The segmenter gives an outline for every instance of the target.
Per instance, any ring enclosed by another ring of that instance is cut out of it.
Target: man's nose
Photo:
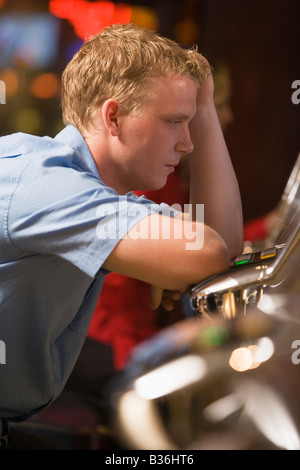
[[[184,154],[188,154],[192,152],[194,148],[191,138],[189,129],[187,128],[182,134],[176,146],[175,150],[179,152]]]

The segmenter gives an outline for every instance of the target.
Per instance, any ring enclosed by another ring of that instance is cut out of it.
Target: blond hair
[[[195,49],[185,50],[172,40],[163,37],[149,30],[141,28],[133,24],[126,25],[114,25],[105,29],[99,34],[89,39],[74,56],[65,69],[62,76],[62,103],[63,119],[65,124],[72,124],[82,132],[91,124],[92,113],[109,98],[117,99],[120,103],[124,113],[138,113],[149,92],[149,82],[152,78],[172,74],[188,76],[198,84],[211,72],[207,63],[203,62]]]

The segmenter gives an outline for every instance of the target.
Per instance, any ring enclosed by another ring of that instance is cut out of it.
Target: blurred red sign
[[[131,6],[126,4],[115,4],[110,1],[100,1],[92,2],[85,0],[49,0],[49,11],[57,17],[67,19],[72,24],[77,35],[81,38],[85,40],[90,36],[96,34],[105,27],[114,24],[122,24],[127,23],[130,21],[132,10]]]

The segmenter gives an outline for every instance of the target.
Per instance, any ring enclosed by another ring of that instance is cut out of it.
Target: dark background
[[[234,123],[229,127],[226,137],[235,169],[237,174],[241,190],[245,220],[264,213],[272,208],[280,197],[290,172],[300,150],[300,105],[293,104],[291,100],[291,83],[300,78],[300,2],[296,0],[206,0],[205,5],[205,17],[202,39],[203,49],[222,57],[231,66],[233,83],[233,107],[235,118]]]
[[[233,83],[232,105],[235,118],[225,135],[241,190],[245,221],[269,211],[277,204],[300,149],[300,137],[299,128],[300,106],[292,103],[292,82],[300,79],[300,0],[151,0],[138,1],[127,1],[133,6],[146,6],[157,16],[159,33],[176,40],[186,47],[196,43],[203,54],[222,59],[230,66]],[[47,99],[40,99],[30,94],[30,81],[39,71],[13,63],[12,67],[24,71],[18,93],[13,96],[7,95],[6,105],[0,104],[0,135],[21,131],[28,131],[28,124],[32,123],[32,133],[54,135],[61,125],[60,117],[59,94]],[[47,71],[59,75],[69,59],[65,51],[80,42],[68,20],[61,19],[58,55],[54,64]],[[10,11],[48,11],[48,0],[0,0],[0,17]],[[40,124],[34,130],[33,119],[17,120],[17,115],[28,108],[37,110]],[[5,71],[0,69],[0,80]]]

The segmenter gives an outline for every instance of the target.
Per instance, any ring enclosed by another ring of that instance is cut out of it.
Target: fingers
[[[173,309],[173,301],[170,295],[165,291],[164,292],[162,299],[161,304],[165,310],[170,311],[174,310]]]
[[[150,306],[152,310],[156,310],[158,308],[162,301],[163,294],[164,290],[156,286],[151,285],[150,294]]]
[[[163,290],[160,288],[155,286],[151,286],[151,307],[154,311],[155,310],[161,305],[165,308],[165,310],[169,311],[173,310],[174,305],[173,302],[179,300],[181,296],[182,291],[175,291]]]

